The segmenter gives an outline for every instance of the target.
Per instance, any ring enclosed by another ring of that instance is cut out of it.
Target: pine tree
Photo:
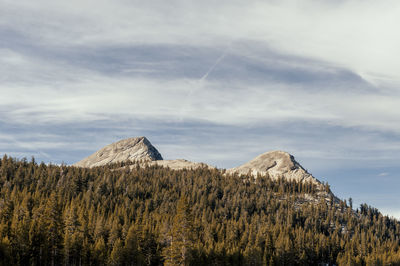
[[[67,265],[77,265],[81,260],[82,254],[81,254],[83,242],[83,237],[82,233],[80,229],[81,224],[78,220],[78,215],[77,215],[75,206],[72,204],[68,211],[67,209],[67,214],[65,218],[65,223],[64,246],[64,260]]]
[[[117,239],[116,239],[114,243],[113,248],[110,255],[109,262],[110,265],[122,265],[124,261],[124,248],[121,240],[119,238]]]
[[[8,238],[9,237],[0,237],[0,265],[5,265],[9,264],[12,260],[10,256],[10,250],[11,244]]]
[[[139,250],[139,240],[138,235],[135,229],[134,225],[133,225],[129,228],[125,241],[125,254],[126,259],[130,266],[131,265],[142,265],[144,264],[143,259],[143,255]]]
[[[95,261],[97,265],[105,265],[107,261],[107,251],[105,243],[103,238],[98,238],[95,243],[94,248],[94,261]]]
[[[168,245],[164,250],[163,254],[165,259],[165,265],[187,265],[191,262],[192,256],[194,239],[193,234],[193,219],[188,201],[186,197],[181,197],[177,204],[177,212],[173,220],[173,224],[167,237]]]
[[[47,247],[49,254],[49,264],[53,266],[53,265],[57,265],[60,260],[62,253],[63,231],[63,223],[61,206],[59,205],[58,200],[55,193],[52,193],[48,201],[45,211],[44,219],[46,224],[47,242]]]

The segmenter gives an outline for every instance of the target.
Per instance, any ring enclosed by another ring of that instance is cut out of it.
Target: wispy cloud
[[[347,68],[372,81],[378,82],[398,80],[399,58],[400,37],[395,34],[395,28],[400,19],[398,13],[400,6],[398,2],[393,0],[383,2],[354,0],[350,1],[323,1],[317,2],[309,0],[300,2],[294,1],[252,1],[244,3],[240,1],[184,1],[154,1],[146,3],[135,1],[79,1],[73,0],[66,3],[57,3],[47,0],[35,1],[35,5],[28,1],[11,1],[3,0],[1,4],[1,22],[3,28],[10,29],[30,39],[30,43],[38,45],[45,43],[49,47],[66,47],[77,46],[90,47],[144,44],[176,44],[226,47],[229,42],[237,40],[252,40],[266,43],[275,49],[288,53],[323,60]]]

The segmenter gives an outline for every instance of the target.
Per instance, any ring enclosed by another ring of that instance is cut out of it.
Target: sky
[[[0,153],[19,158],[34,156],[37,161],[72,164],[110,143],[129,137],[146,136],[166,159],[182,158],[204,162],[222,168],[233,168],[269,150],[283,150],[292,154],[300,164],[321,181],[329,183],[334,193],[342,199],[353,198],[354,206],[365,203],[380,209],[384,214],[400,218],[400,164],[400,35],[397,28],[400,23],[400,2],[393,0],[382,1],[362,0],[270,0],[258,1],[240,0],[198,1],[74,0],[64,1],[42,0],[0,0]]]

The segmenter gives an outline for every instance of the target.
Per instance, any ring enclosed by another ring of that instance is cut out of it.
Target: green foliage
[[[354,211],[343,201],[335,201],[333,197],[329,197],[329,185],[325,186],[322,191],[311,183],[299,183],[282,180],[273,181],[267,177],[254,178],[249,176],[225,175],[219,171],[205,168],[175,171],[157,166],[141,167],[124,163],[90,169],[40,164],[34,161],[18,160],[4,156],[0,161],[0,265],[237,265],[316,265],[320,263],[340,265],[400,265],[400,225],[398,221],[388,218],[366,204],[361,205],[359,210]]]

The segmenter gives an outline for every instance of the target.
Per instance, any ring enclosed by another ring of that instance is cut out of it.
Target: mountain
[[[299,183],[309,183],[314,185],[317,190],[313,196],[308,195],[304,198],[298,199],[298,203],[313,202],[315,203],[323,199],[327,201],[333,201],[332,203],[338,204],[340,201],[330,190],[316,178],[309,173],[296,161],[293,155],[283,151],[272,151],[261,154],[250,161],[234,168],[228,169],[225,173],[230,174],[250,175],[254,177],[261,176],[267,176],[273,180],[278,180],[281,178],[287,181],[295,181]]]
[[[272,151],[261,154],[252,160],[240,166],[226,170],[228,174],[238,173],[239,174],[250,174],[254,176],[261,175],[267,175],[273,179],[277,179],[282,177],[288,180],[291,180],[299,182],[305,182],[309,181],[316,184],[320,184],[320,182],[310,174],[295,160],[293,156],[286,152],[282,151]]]
[[[89,168],[99,166],[105,166],[109,164],[120,162],[126,162],[131,163],[130,168],[132,171],[138,163],[141,167],[156,166],[160,166],[174,170],[203,168],[216,169],[215,167],[202,163],[189,161],[184,159],[164,160],[161,155],[146,137],[137,137],[135,138],[128,138],[106,146],[88,157],[73,165],[75,166]],[[301,183],[310,183],[314,185],[317,191],[313,197],[309,196],[301,199],[301,202],[317,202],[322,198],[330,201],[332,198],[336,204],[340,201],[331,191],[327,190],[323,184],[304,169],[294,158],[291,154],[283,151],[271,151],[262,154],[250,161],[240,166],[226,170],[225,174],[232,175],[236,174],[245,175],[251,174],[254,178],[258,175],[267,176],[274,180],[281,178],[288,181],[295,181]]]
[[[240,166],[226,171],[210,167],[204,164],[180,160],[165,160],[145,137],[123,140],[107,146],[80,162],[83,167],[37,163],[34,159],[30,162],[7,157],[0,158],[0,265],[239,265],[400,265],[400,222],[383,215],[376,209],[365,203],[354,209],[350,198],[348,202],[335,198],[328,186],[321,183],[310,174],[288,153],[280,151],[267,152]]]
[[[135,138],[130,138],[119,141],[106,146],[88,157],[74,164],[74,166],[92,168],[90,167],[101,166],[113,163],[131,161],[135,161],[139,160],[148,161],[163,160],[162,156],[154,146],[150,142],[146,137],[133,137]]]
[[[74,166],[91,168],[97,166],[102,166],[113,163],[133,161],[140,162],[142,166],[147,165],[157,165],[169,168],[173,170],[188,169],[194,169],[202,167],[215,168],[204,163],[192,162],[184,159],[168,160],[163,160],[162,156],[146,137],[135,137],[122,140],[106,146],[88,157],[74,164]],[[240,166],[226,170],[227,175],[236,173],[245,175],[250,174],[254,176],[261,175],[267,175],[273,179],[283,178],[290,181],[305,182],[311,182],[318,186],[322,184],[304,169],[289,153],[282,151],[270,151],[262,154],[250,161]]]
[[[352,200],[332,202],[331,197],[323,196],[330,193],[329,187],[317,185],[311,182],[294,182],[283,178],[279,179],[245,174],[227,174],[221,170],[202,167],[194,169],[174,170],[156,164],[165,160],[147,161],[139,165],[135,162],[130,170],[116,163],[96,168],[86,168],[30,162],[4,156],[0,161],[0,265],[238,265],[400,265],[400,222],[383,215],[376,209],[364,204],[353,210]],[[289,156],[279,153],[271,153],[248,170],[253,171],[269,171],[272,176],[275,168],[277,174],[300,173],[304,170]],[[184,165],[186,161],[173,160]]]
[[[133,137],[116,142],[108,145],[86,158],[74,164],[73,166],[89,168],[99,166],[103,166],[114,163],[121,162],[139,162],[143,166],[157,165],[169,168],[173,170],[188,169],[194,169],[204,167],[212,169],[215,168],[204,163],[192,162],[184,159],[164,160],[162,156],[146,137]],[[130,167],[133,168],[134,164]]]

